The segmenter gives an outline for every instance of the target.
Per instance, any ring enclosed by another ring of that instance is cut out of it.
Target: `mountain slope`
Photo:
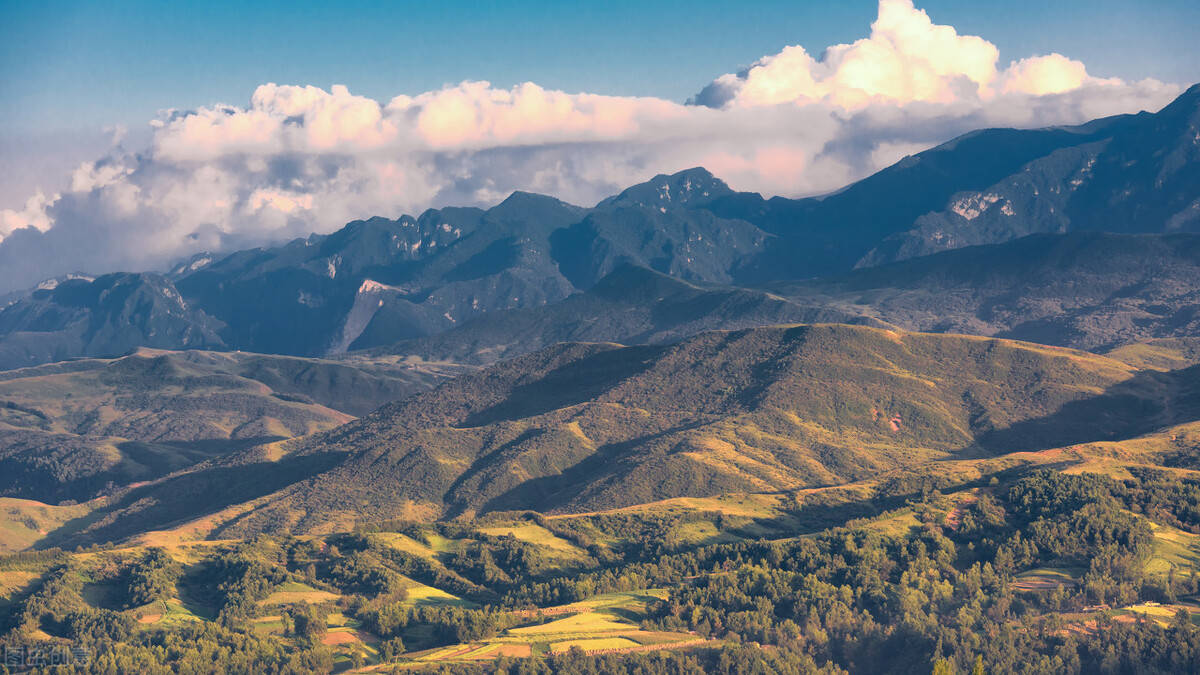
[[[1085,230],[1125,232],[1184,232],[1200,230],[1200,114],[1200,85],[1196,85],[1158,113],[1114,116],[1071,127],[1032,130],[990,129],[973,132],[904,160],[827,197],[793,200],[741,193],[719,197],[706,207],[724,217],[746,220],[779,237],[777,253],[765,273],[801,278],[841,272],[854,266],[869,266],[969,245],[999,243],[1029,234]]]
[[[967,246],[1004,243],[1027,235],[1084,231],[1173,234],[1200,232],[1200,84],[1157,113],[1110,117],[1074,127],[1031,130],[991,129],[976,131],[911,157],[829,196],[795,200],[737,193],[701,167],[655,177],[587,209],[520,191],[491,209],[447,208],[392,220],[377,218],[353,222],[331,235],[316,235],[277,247],[236,252],[216,260],[204,255],[181,265],[169,275],[111,275],[95,282],[71,281],[0,309],[0,369],[81,355],[115,355],[140,345],[168,348],[228,348],[278,354],[322,356],[436,335],[492,311],[541,307],[586,290],[623,265],[642,266],[692,283],[745,285],[827,276]]]
[[[882,325],[873,319],[824,305],[799,303],[763,291],[716,286],[699,286],[641,267],[623,264],[586,291],[543,307],[490,312],[444,333],[371,350],[370,354],[414,354],[426,359],[468,363],[487,363],[524,354],[561,342],[618,342],[628,344],[648,344],[669,342],[711,329],[735,329],[783,323],[859,323]]]
[[[1021,171],[981,190],[957,193],[943,210],[916,218],[913,229],[894,235],[866,256],[860,264],[874,264],[968,245],[994,243],[1029,233],[1087,230],[1114,232],[1200,232],[1200,123],[1200,86],[1193,88],[1155,115],[1143,114],[1114,123],[1094,140],[1056,151],[1023,167]]]
[[[678,496],[709,496],[732,491],[766,491],[845,483],[919,460],[1036,449],[1142,433],[1178,416],[1200,413],[1192,392],[1180,401],[1174,374],[1138,374],[1125,364],[1090,354],[990,339],[906,333],[860,327],[817,325],[706,333],[671,346],[623,347],[611,344],[563,344],[444,384],[435,391],[392,405],[338,429],[297,441],[286,449],[292,459],[338,451],[348,453],[336,468],[282,491],[229,526],[228,534],[275,528],[321,531],[362,519],[451,516],[491,510],[520,509],[569,512],[622,506]]]
[[[1081,232],[1062,235],[1035,235],[1002,244],[964,248],[817,280],[769,284],[759,289],[690,284],[640,267],[622,266],[588,291],[542,307],[489,313],[446,332],[377,349],[371,353],[411,354],[434,360],[485,363],[522,354],[562,341],[609,341],[631,344],[670,342],[705,330],[742,328],[792,322],[830,322],[899,327],[910,330],[995,336],[1100,352],[1153,339],[1186,338],[1200,333],[1200,235],[1133,235]]]
[[[187,300],[226,323],[222,339],[237,348],[273,353],[316,355],[366,348],[438,333],[486,312],[544,305],[589,287],[619,264],[634,263],[699,281],[728,282],[737,275],[737,268],[764,246],[766,235],[748,223],[721,219],[704,210],[649,205],[630,196],[644,191],[635,185],[622,199],[590,211],[543,196],[518,192],[491,209],[433,209],[416,218],[359,220],[328,236],[314,236],[272,249],[243,251],[217,261],[180,266],[176,283]],[[700,168],[665,178],[712,195],[729,189]]]
[[[1132,235],[1080,232],[1063,235],[1036,235],[1001,244],[963,248],[821,280],[768,285],[769,291],[801,302],[871,317],[911,330],[988,335],[1098,351],[1155,338],[1180,338],[1200,334],[1200,234]]]
[[[94,279],[68,279],[49,288],[42,288],[0,309],[0,370],[84,356],[110,357],[125,354],[140,346],[160,348],[222,348],[224,343],[218,334],[222,327],[220,322],[189,304],[167,278],[152,274],[111,274]]]

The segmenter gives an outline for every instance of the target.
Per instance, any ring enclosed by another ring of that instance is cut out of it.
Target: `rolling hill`
[[[680,496],[705,497],[731,492],[762,492],[844,484],[900,467],[948,458],[980,457],[1130,437],[1200,414],[1191,372],[1138,372],[1124,363],[1092,354],[992,339],[911,333],[840,325],[800,325],[705,333],[673,345],[625,347],[613,344],[569,344],[552,347],[443,384],[434,391],[383,408],[355,422],[284,445],[280,462],[335,461],[335,467],[263,499],[224,528],[224,536],[262,530],[325,531],[365,520],[401,517],[424,519],[517,509],[565,513],[623,506]]]
[[[143,351],[115,360],[86,359],[0,373],[0,495],[55,502],[65,500],[83,501],[139,481],[149,480],[259,443],[270,442],[332,428],[384,404],[424,390],[458,369],[450,366],[389,360],[334,362],[243,353]]]

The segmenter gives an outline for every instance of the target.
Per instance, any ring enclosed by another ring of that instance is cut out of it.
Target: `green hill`
[[[1194,410],[1180,404],[1172,376],[1159,373],[1135,375],[1133,368],[1102,356],[1000,340],[910,333],[839,325],[797,325],[703,334],[670,346],[560,345],[445,383],[436,390],[384,408],[360,420],[287,446],[293,457],[341,451],[346,458],[330,471],[282,492],[229,527],[232,534],[275,528],[319,531],[336,523],[395,517],[445,517],[507,509],[570,512],[619,507],[679,496],[712,496],[734,491],[758,492],[842,484],[912,464],[942,458],[981,456],[1137,435]]]

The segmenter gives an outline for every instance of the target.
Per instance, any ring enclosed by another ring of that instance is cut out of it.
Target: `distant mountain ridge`
[[[1084,231],[1061,235],[1039,234],[999,244],[962,248],[816,280],[770,284],[765,288],[792,301],[871,318],[912,330],[994,336],[1097,351],[1160,338],[1200,337],[1200,234],[1118,234]]]
[[[1200,232],[1200,85],[1194,85],[1160,112],[1102,118],[1078,126],[1028,130],[988,129],[975,131],[910,157],[826,197],[795,200],[741,193],[718,198],[706,207],[727,218],[744,219],[779,237],[780,245],[775,261],[792,278],[815,277],[970,245],[999,243],[1030,234],[1088,230],[1123,232]],[[779,279],[776,266],[767,269]]]
[[[814,280],[781,282],[748,288],[690,284],[637,266],[622,266],[585,292],[543,307],[493,312],[436,335],[377,348],[368,353],[405,354],[470,363],[486,363],[523,354],[560,341],[610,341],[631,344],[665,343],[716,328],[737,329],[781,323],[841,323],[999,337],[1102,352],[1124,345],[1154,340],[1200,336],[1200,234],[1140,235],[1078,232],[1062,235],[1033,235],[1002,244],[969,247]]]
[[[276,247],[194,258],[166,275],[108,275],[93,282],[68,280],[63,291],[30,295],[0,309],[0,369],[80,356],[114,356],[138,347],[230,349],[304,356],[323,356],[425,338],[451,330],[489,312],[542,307],[586,291],[623,265],[644,267],[690,283],[741,287],[830,276],[973,245],[1002,244],[1027,235],[1093,231],[1162,234],[1200,232],[1200,88],[1197,84],[1159,112],[1110,117],[1079,126],[1031,130],[995,129],[976,131],[904,160],[822,199],[788,199],[736,192],[701,167],[653,178],[587,208],[520,191],[491,209],[445,208],[392,220],[377,218],[353,222],[331,235],[315,235]]]
[[[223,323],[189,304],[166,276],[154,274],[118,274],[103,275],[96,279],[68,279],[49,288],[38,288],[27,297],[0,309],[0,370],[84,356],[110,357],[127,353],[139,347],[171,349],[221,349],[229,347],[218,333],[224,328]]]
[[[689,283],[643,267],[626,264],[619,266],[586,291],[545,306],[487,313],[452,329],[430,336],[401,342],[369,350],[369,354],[412,354],[428,360],[444,360],[465,363],[489,363],[535,351],[559,342],[618,342],[628,344],[667,343],[711,329],[737,329],[784,323],[840,323],[885,326],[884,322],[864,315],[855,308],[841,309],[825,302],[805,303],[761,290]]]

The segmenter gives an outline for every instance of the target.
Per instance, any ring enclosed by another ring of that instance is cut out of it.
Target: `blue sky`
[[[119,124],[141,126],[161,108],[188,108],[218,102],[243,104],[257,85],[266,82],[348,86],[353,92],[385,100],[399,93],[413,94],[469,79],[483,79],[504,87],[527,80],[564,91],[657,96],[682,101],[713,78],[797,43],[817,54],[825,45],[853,41],[875,17],[876,1],[727,3],[706,1],[574,3],[526,1],[498,2],[258,2],[3,2],[0,11],[0,114],[7,134],[47,134]],[[1056,51],[1086,63],[1092,75],[1128,78],[1152,77],[1181,84],[1200,79],[1200,3],[1190,0],[1130,1],[1126,0],[982,2],[959,0],[930,0],[918,3],[936,22],[955,26],[961,33],[983,35],[999,47],[1002,63],[1030,54]]]

